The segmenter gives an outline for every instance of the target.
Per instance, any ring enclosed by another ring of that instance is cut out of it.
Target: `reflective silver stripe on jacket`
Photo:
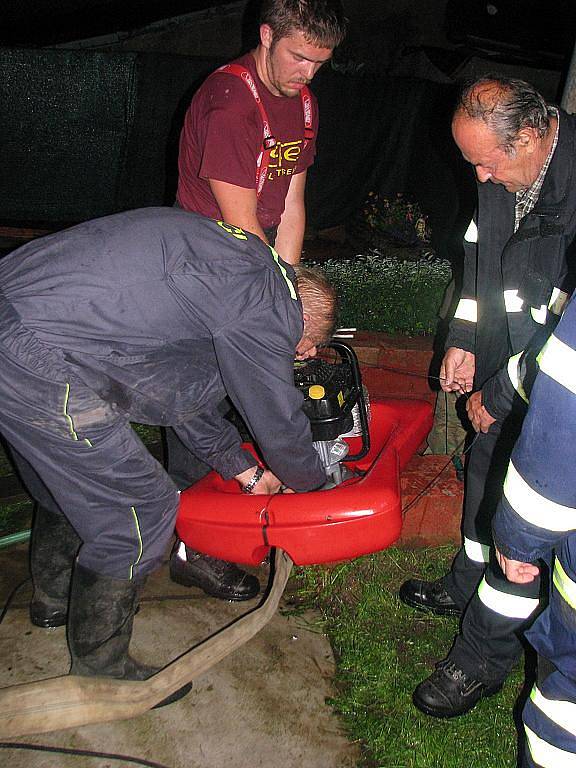
[[[541,307],[539,308],[530,307],[530,313],[533,320],[537,323],[541,325],[545,325],[547,320],[548,314],[548,310],[545,305],[541,305]]]
[[[528,618],[539,605],[539,599],[519,596],[505,593],[498,590],[488,584],[484,577],[478,588],[478,594],[479,598],[484,605],[495,613],[509,618],[524,619]]]
[[[539,354],[537,360],[541,371],[572,393],[576,395],[576,351],[553,334],[549,338]]]
[[[521,312],[523,305],[523,301],[518,295],[518,289],[509,289],[504,291],[504,297],[506,312],[509,313],[514,313]]]
[[[464,241],[471,243],[478,243],[478,230],[476,224],[473,219],[470,222],[468,227],[464,235]]]
[[[576,526],[576,516],[574,508],[559,504],[548,499],[529,486],[517,470],[511,460],[509,464],[503,488],[504,495],[517,515],[532,525],[551,531],[564,532],[574,530]]]
[[[568,732],[576,736],[576,703],[568,701],[546,699],[535,684],[532,689],[530,696],[533,705],[546,715],[548,718]]]
[[[558,558],[556,557],[554,566],[553,577],[553,581],[554,585],[564,600],[572,609],[576,611],[576,583],[567,574]]]
[[[477,302],[473,299],[460,299],[457,306],[454,316],[455,319],[467,320],[467,321],[475,323],[477,322]]]
[[[555,287],[552,292],[548,307],[551,312],[557,316],[560,316],[563,312],[570,295],[562,290]]]
[[[558,288],[554,288],[551,295],[548,305],[542,305],[539,307],[530,307],[530,312],[533,320],[537,323],[542,325],[546,324],[549,311],[556,316],[560,316],[569,297],[567,293]],[[524,303],[523,299],[518,294],[518,289],[508,289],[504,291],[504,300],[507,313],[517,313],[522,311]]]
[[[536,764],[542,768],[576,768],[576,753],[568,752],[550,744],[535,734],[528,726],[524,725],[528,745],[532,759]]]
[[[528,404],[529,400],[524,389],[522,380],[519,371],[519,363],[523,353],[521,352],[509,358],[507,368],[509,378],[515,390],[522,399]]]

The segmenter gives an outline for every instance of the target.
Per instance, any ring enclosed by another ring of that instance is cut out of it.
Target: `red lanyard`
[[[255,81],[248,69],[239,64],[231,63],[216,70],[217,73],[228,73],[239,77],[251,93],[258,107],[263,123],[263,134],[262,149],[257,159],[256,174],[256,189],[258,198],[262,191],[266,178],[272,151],[277,142],[271,131],[268,117],[258,91]],[[312,117],[313,111],[311,94],[307,86],[303,86],[300,92],[304,122],[304,149],[310,140],[314,138],[314,132],[312,126]]]

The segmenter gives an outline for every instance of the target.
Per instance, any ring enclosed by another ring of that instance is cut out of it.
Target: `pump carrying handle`
[[[354,391],[356,395],[354,404],[358,404],[361,432],[362,446],[361,450],[354,454],[347,455],[345,460],[346,462],[355,461],[360,459],[367,455],[370,449],[370,439],[367,412],[359,364],[355,350],[349,345],[339,341],[332,340],[323,347],[332,349],[339,355],[342,360],[346,360],[349,364],[352,375]]]

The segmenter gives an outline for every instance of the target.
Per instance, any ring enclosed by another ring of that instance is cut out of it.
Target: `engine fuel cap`
[[[325,397],[325,388],[321,385],[317,384],[309,387],[308,392],[309,397],[314,400],[319,400]]]

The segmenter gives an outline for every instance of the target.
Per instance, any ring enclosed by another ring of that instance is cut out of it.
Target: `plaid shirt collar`
[[[533,209],[539,197],[545,176],[547,172],[557,144],[559,132],[559,114],[558,109],[554,107],[550,107],[553,114],[557,119],[555,135],[551,148],[535,182],[527,189],[516,192],[515,213],[515,223],[514,232],[518,229],[521,219]]]

